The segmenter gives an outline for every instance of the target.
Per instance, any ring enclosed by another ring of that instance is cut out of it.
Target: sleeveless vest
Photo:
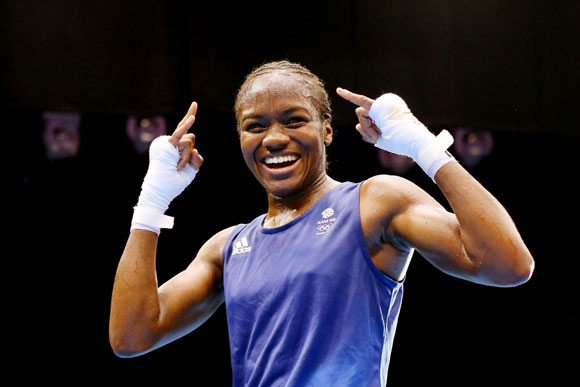
[[[285,225],[275,228],[262,228],[265,213],[248,224],[238,225],[227,241],[223,252],[225,304],[229,334],[233,380],[233,386],[325,386],[384,386],[403,292],[403,285],[383,275],[376,267],[369,256],[362,234],[359,211],[360,183],[345,182],[329,191],[300,216]]]

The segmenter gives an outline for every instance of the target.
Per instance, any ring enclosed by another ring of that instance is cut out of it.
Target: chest
[[[275,234],[250,233],[246,235],[240,234],[238,241],[234,242],[232,254],[225,269],[224,278],[226,301],[231,297],[251,303],[260,300],[273,300],[302,292],[307,293],[321,287],[331,289],[340,283],[352,254],[345,240],[336,240],[332,223],[316,223]]]

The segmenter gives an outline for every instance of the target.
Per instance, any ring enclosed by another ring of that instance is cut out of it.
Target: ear
[[[331,144],[333,137],[333,130],[329,122],[330,121],[325,121],[324,124],[325,131],[324,134],[324,142],[325,146],[329,146]]]

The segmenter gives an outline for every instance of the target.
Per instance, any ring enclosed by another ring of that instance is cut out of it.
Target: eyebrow
[[[282,113],[282,115],[286,116],[296,112],[298,111],[302,111],[309,114],[311,113],[305,108],[303,107],[294,107],[284,110]],[[248,119],[258,119],[263,117],[266,115],[258,114],[252,114],[246,116],[242,115],[242,122]]]

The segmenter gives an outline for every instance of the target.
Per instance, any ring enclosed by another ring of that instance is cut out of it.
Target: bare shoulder
[[[396,239],[393,235],[397,224],[409,217],[413,218],[428,211],[442,211],[442,207],[434,198],[414,183],[402,177],[390,175],[377,175],[364,182],[361,188],[360,201],[360,215],[364,233],[368,243],[388,240],[396,245]]]
[[[413,204],[433,201],[434,199],[414,183],[402,177],[393,175],[377,175],[365,181],[361,188],[361,206],[365,204],[380,207],[381,210],[399,211]]]
[[[416,189],[413,183],[401,177],[390,175],[377,175],[365,181],[361,187],[359,207],[360,209],[360,217],[364,235],[368,246],[378,243],[385,240],[385,236],[384,232],[388,229],[394,217],[403,212],[408,208]]]
[[[200,249],[195,259],[192,263],[192,265],[197,261],[202,261],[211,263],[215,265],[221,269],[223,266],[223,260],[222,258],[224,247],[229,237],[235,228],[237,226],[232,226],[218,232],[208,239]]]

